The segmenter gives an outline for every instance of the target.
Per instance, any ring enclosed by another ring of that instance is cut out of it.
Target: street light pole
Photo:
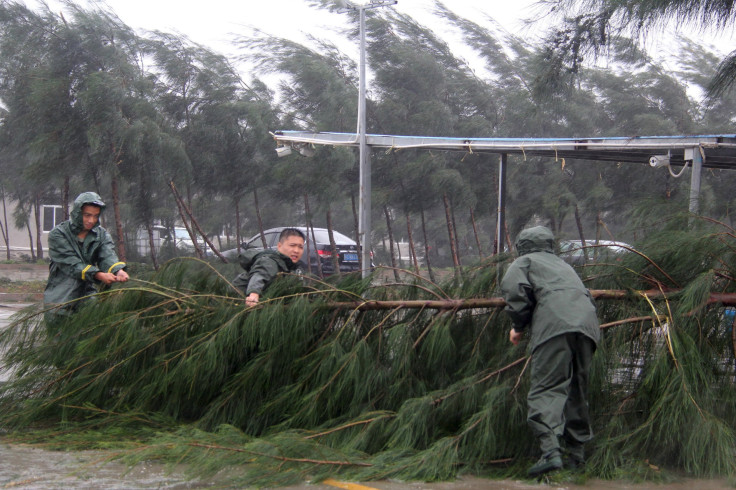
[[[377,0],[372,2],[358,5],[350,4],[349,9],[356,9],[359,13],[360,41],[359,80],[358,123],[357,128],[359,144],[359,217],[358,232],[360,244],[362,271],[362,278],[369,277],[371,270],[371,170],[370,155],[366,140],[366,57],[365,34],[365,10],[396,4],[398,0]]]

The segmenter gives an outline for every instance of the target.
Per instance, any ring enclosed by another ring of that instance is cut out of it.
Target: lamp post
[[[371,255],[371,171],[370,156],[366,140],[366,81],[365,14],[365,10],[396,4],[398,0],[375,0],[369,3],[359,4],[348,3],[347,10],[358,10],[359,16],[360,44],[358,120],[357,129],[359,144],[359,217],[358,232],[360,244],[362,271],[362,277],[366,278],[370,273]]]

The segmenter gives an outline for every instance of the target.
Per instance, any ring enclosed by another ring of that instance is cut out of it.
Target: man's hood
[[[73,233],[80,233],[84,228],[82,213],[82,207],[87,204],[92,204],[101,208],[101,212],[105,210],[106,205],[98,194],[94,192],[84,192],[75,199],[70,215],[71,226]],[[99,226],[99,220],[95,227]]]
[[[542,226],[525,229],[520,232],[516,241],[515,246],[519,255],[523,255],[534,252],[545,252],[554,253],[555,245],[555,240],[552,231],[546,227]]]

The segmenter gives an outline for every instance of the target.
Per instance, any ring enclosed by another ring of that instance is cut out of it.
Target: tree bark
[[[331,250],[331,257],[333,266],[334,274],[340,274],[339,261],[339,256],[334,238],[332,221],[331,214],[331,210],[328,204],[327,214],[326,214],[328,234]]]
[[[451,215],[449,199],[447,193],[443,193],[443,199],[445,210],[449,239],[450,248],[456,275],[460,273],[460,266],[459,259],[456,248],[456,243],[454,230]]]
[[[454,211],[454,207],[448,195],[448,200],[453,231],[455,238],[455,253],[457,256],[457,262],[460,266],[461,249],[460,244],[460,239],[458,231],[457,223]]]
[[[67,175],[64,180],[62,195],[62,205],[64,213],[64,220],[69,220],[70,217],[69,212],[69,206],[68,204],[70,201],[69,193],[70,189],[70,179],[68,175]]]
[[[311,212],[308,199],[308,194],[305,193],[304,198],[306,219],[307,233],[306,248],[305,252],[307,255],[308,270],[311,274],[310,245],[309,234],[311,233],[312,238],[311,242],[315,248],[315,253],[318,277],[323,278],[324,276],[322,268],[321,258],[318,252],[316,238],[312,224],[311,217]]]
[[[150,254],[152,261],[153,266],[155,270],[159,271],[159,265],[158,263],[153,231],[153,225],[148,220],[146,223],[146,227],[148,235],[150,251]]]
[[[26,225],[29,238],[29,242],[31,255],[32,262],[36,260],[35,248],[34,243],[32,231],[31,229],[29,220],[26,220]]]
[[[597,245],[600,241],[601,235],[601,227],[602,221],[601,214],[599,211],[596,216],[596,238],[595,242]],[[596,259],[597,261],[598,251],[598,247],[595,247],[593,252],[594,254],[594,259]]]
[[[433,271],[431,267],[430,256],[430,248],[427,235],[426,228],[424,209],[422,207],[421,212],[421,220],[423,237],[424,241],[425,253],[425,262],[427,266],[428,272],[430,279],[433,283],[437,281],[436,280]]]
[[[393,235],[390,217],[390,213],[387,205],[384,205],[384,212],[386,220],[387,226],[387,230],[389,238],[389,254],[391,261],[392,268],[396,282],[400,280],[400,278],[396,261],[394,254],[394,244]]]
[[[574,214],[577,227],[579,235],[581,242],[582,249],[584,254],[584,259],[587,264],[588,260],[588,252],[586,246],[583,230],[582,224],[577,203],[576,202],[574,209]]]
[[[126,253],[120,208],[120,201],[117,176],[117,172],[113,168],[111,183],[115,224],[117,238],[116,242],[119,261],[126,262]]]
[[[228,260],[222,255],[218,249],[207,236],[203,231],[199,225],[198,222],[189,208],[182,201],[182,205],[188,216],[191,221],[192,225],[196,228],[198,233],[202,236],[204,243],[206,243],[217,257],[224,263],[228,263]],[[170,181],[170,185],[175,197],[180,201],[182,200],[177,191],[173,181]],[[197,249],[200,255],[200,258],[204,258],[204,254],[202,254],[201,250]],[[195,248],[197,247],[196,242],[192,241],[195,243]]]
[[[6,248],[6,255],[8,262],[11,257],[10,250],[9,231],[9,227],[7,218],[6,197],[4,188],[0,186],[0,193],[2,194],[3,216],[0,225],[4,223],[3,234],[3,240],[5,244]]]
[[[37,259],[43,259],[44,255],[42,238],[43,232],[43,227],[41,221],[41,197],[37,194],[34,200],[33,208],[34,216],[36,224],[36,231],[37,255],[36,253]]]
[[[254,188],[253,193],[254,199],[254,203],[259,230],[259,231],[264,249],[267,248],[267,245],[264,232],[263,224],[261,216],[258,198],[257,193],[257,189]]]
[[[203,258],[203,254],[201,250],[198,245],[197,241],[193,239],[194,235],[193,231],[188,221],[184,207],[185,206],[176,190],[174,183],[170,180],[170,186],[171,190],[176,202],[181,219],[192,241],[196,253],[199,258]]]
[[[479,258],[482,262],[483,256],[480,239],[478,232],[473,208],[471,206],[470,209],[471,221],[476,242]]]
[[[235,235],[237,251],[239,255],[241,252],[241,237],[240,233],[241,225],[241,221],[239,205],[240,200],[239,196],[235,195],[233,201],[234,199],[234,204],[236,219],[236,228]]]
[[[419,266],[414,245],[413,236],[409,212],[407,210],[406,215],[407,229],[409,246],[410,250],[410,258],[413,262],[415,273],[419,275]]]

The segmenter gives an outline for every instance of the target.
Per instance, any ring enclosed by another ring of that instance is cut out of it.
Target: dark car
[[[313,274],[319,274],[319,265],[321,264],[323,274],[328,275],[334,273],[334,267],[332,257],[332,251],[327,228],[313,228],[316,245],[312,235],[312,230],[305,227],[293,227],[299,230],[307,236],[304,253],[299,266],[306,272],[311,268]],[[340,272],[352,272],[360,270],[358,251],[358,247],[355,241],[336,231],[332,231],[337,253]],[[264,230],[267,248],[276,249],[280,233],[286,226]],[[242,251],[248,248],[263,249],[263,244],[260,234],[255,234],[240,245]],[[228,258],[235,258],[237,254],[237,249],[222,253]],[[309,266],[306,264],[309,259]]]

